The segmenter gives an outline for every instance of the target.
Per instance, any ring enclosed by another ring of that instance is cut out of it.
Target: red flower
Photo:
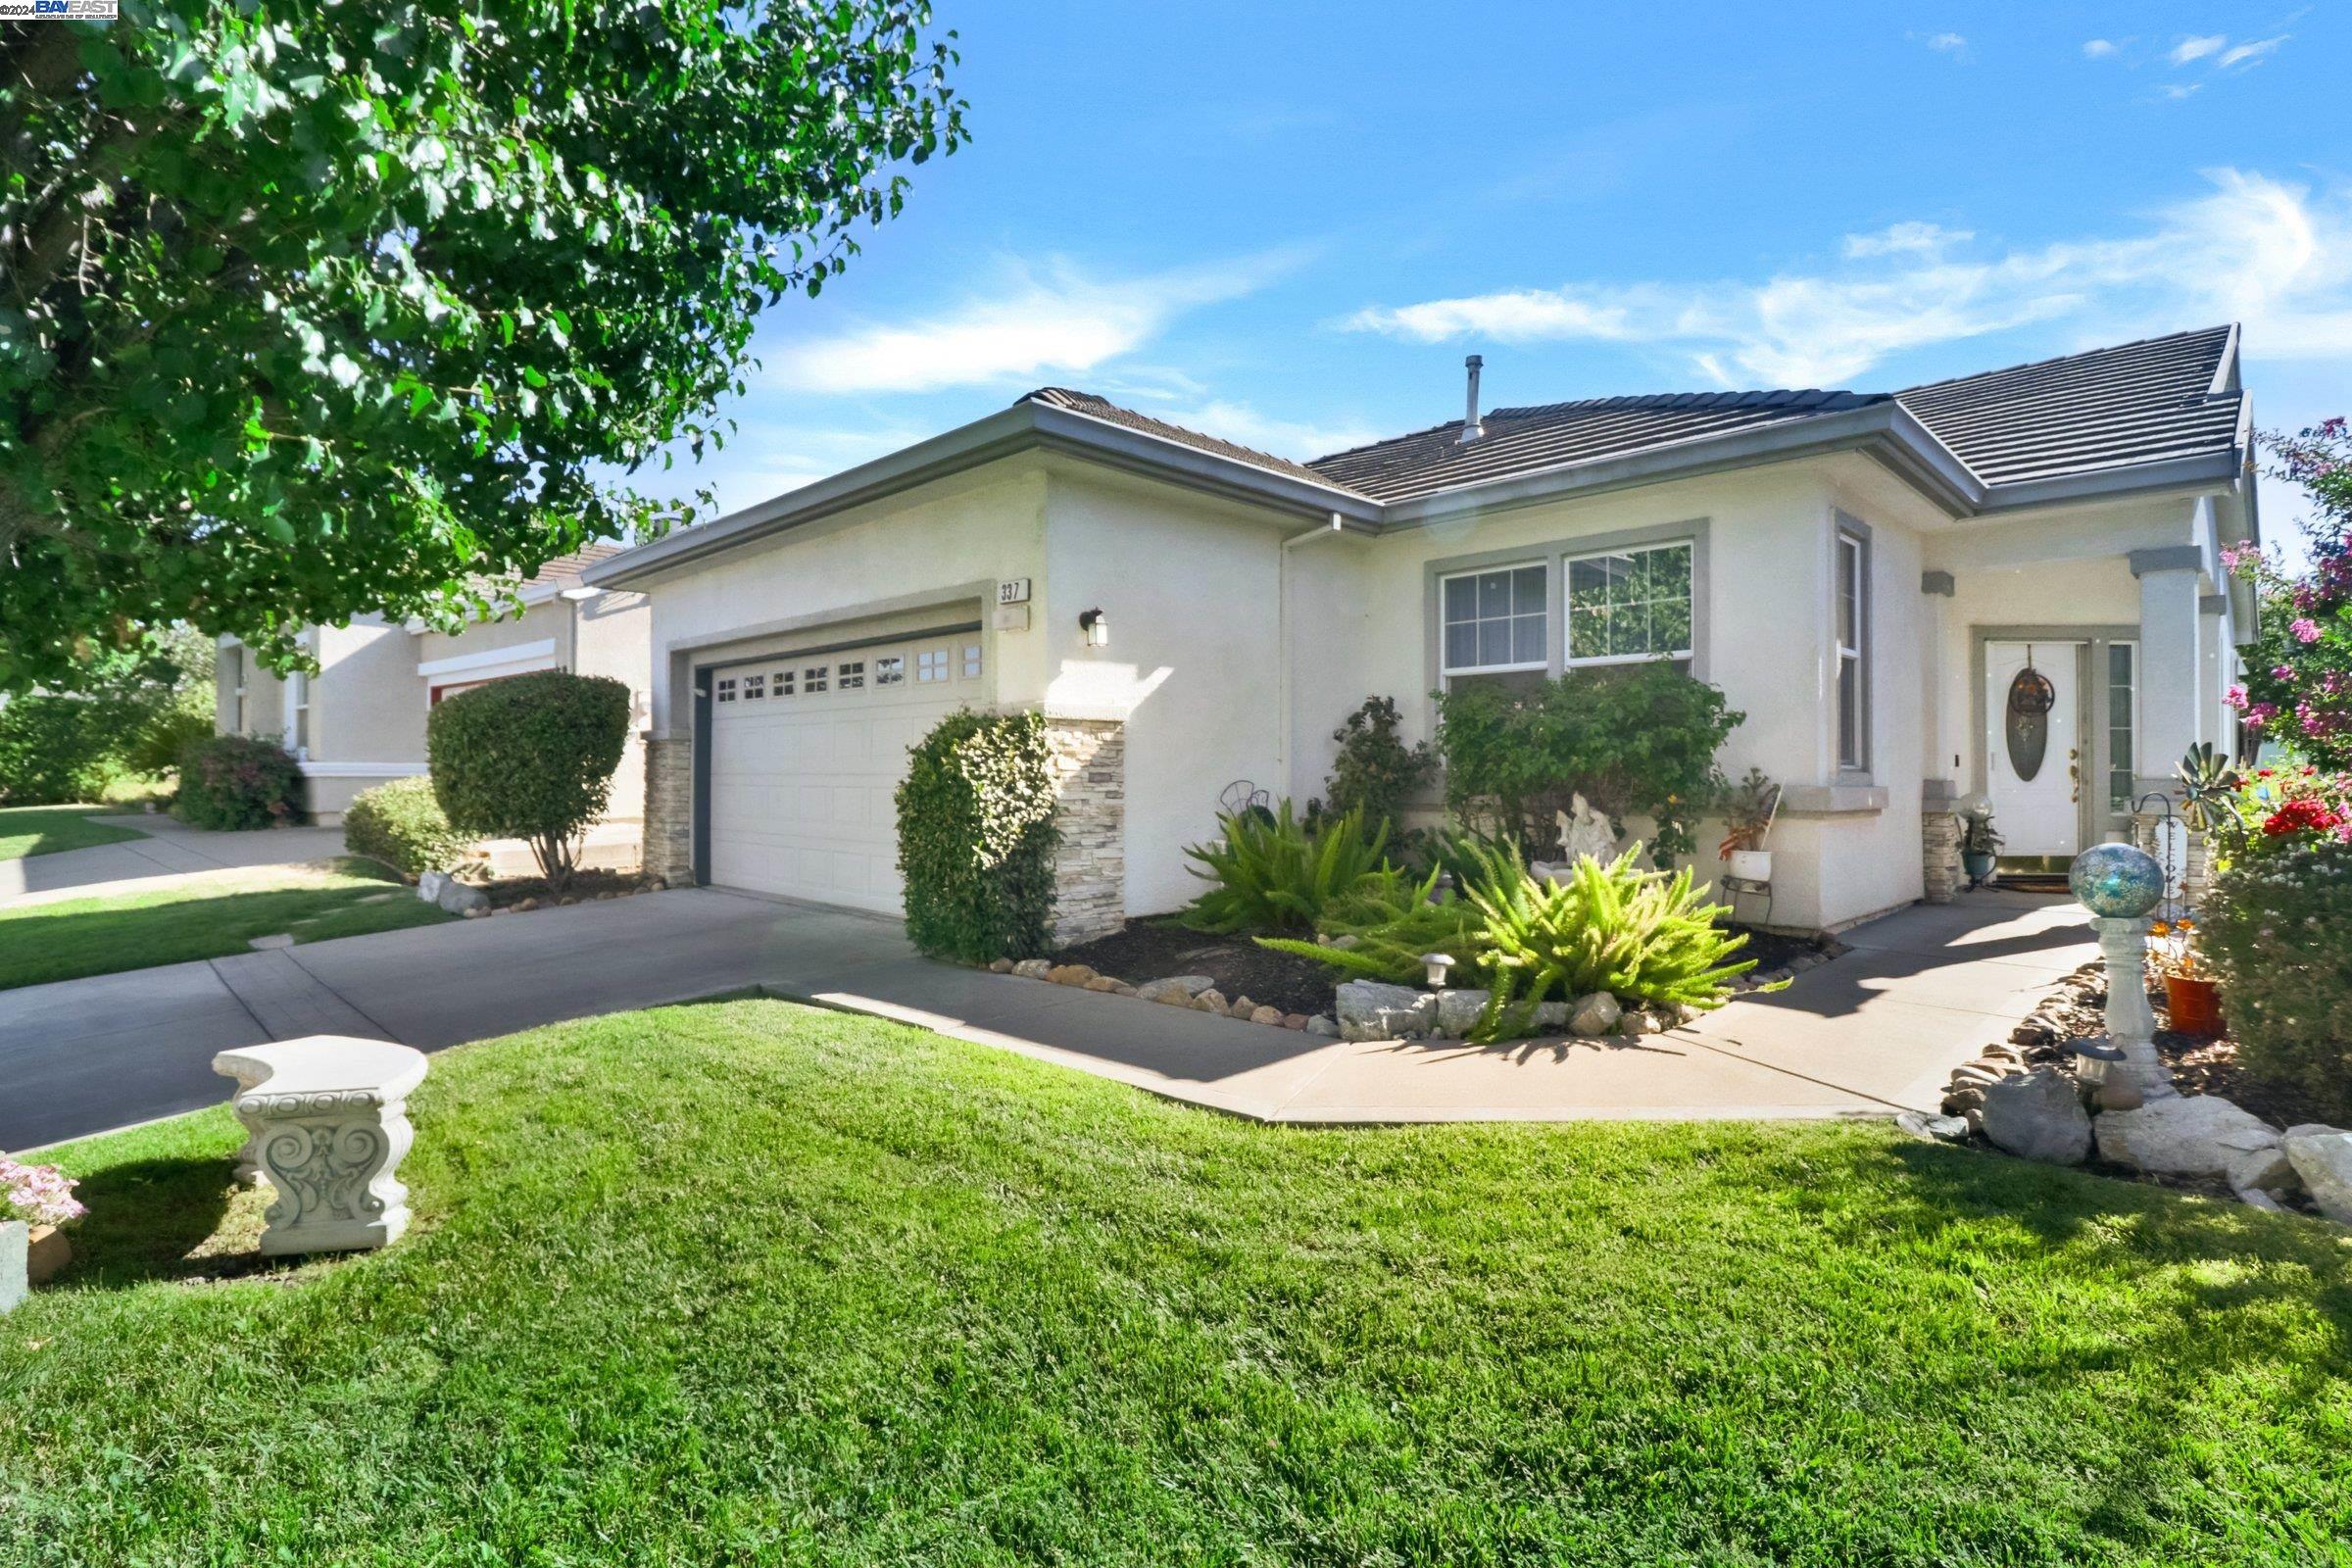
[[[2345,819],[2320,800],[2304,798],[2285,802],[2264,821],[2262,829],[2266,836],[2276,837],[2298,831],[2331,832],[2343,823]]]

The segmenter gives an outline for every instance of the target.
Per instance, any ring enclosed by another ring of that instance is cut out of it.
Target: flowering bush
[[[182,756],[173,814],[190,825],[214,830],[250,830],[270,827],[299,817],[302,778],[298,760],[275,742],[259,737],[220,735],[208,737],[188,747]]]
[[[69,1224],[85,1214],[85,1206],[71,1196],[77,1183],[66,1177],[56,1165],[26,1165],[0,1155],[0,1218],[25,1221],[34,1226],[52,1226]]]
[[[2254,837],[2261,845],[2217,874],[2203,905],[2202,950],[2225,990],[2242,1062],[2252,1072],[2303,1090],[2323,1114],[2341,1122],[2352,1118],[2352,844],[2332,834],[2293,827],[2270,834],[2268,822],[2310,813],[2289,802],[2271,814]]]
[[[2256,640],[2246,650],[2246,678],[2226,695],[2249,731],[2283,743],[2327,771],[2352,771],[2352,427],[2340,416],[2292,436],[2275,434],[2264,437],[2273,458],[2266,471],[2302,487],[2318,511],[2304,525],[2314,566],[2307,574],[2290,573],[2254,544],[2224,550],[2224,565],[2257,585],[2260,603]]]

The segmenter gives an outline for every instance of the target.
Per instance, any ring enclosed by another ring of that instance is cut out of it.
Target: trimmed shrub
[[[432,709],[427,725],[428,763],[433,791],[453,830],[480,837],[513,837],[528,843],[551,889],[562,891],[574,871],[581,835],[606,811],[613,775],[625,749],[632,703],[628,685],[615,679],[548,670],[500,680],[448,698]]]
[[[1438,760],[1426,742],[1407,747],[1398,735],[1401,717],[1395,699],[1375,696],[1367,699],[1332,735],[1339,747],[1322,800],[1309,805],[1310,823],[1327,814],[1356,813],[1367,826],[1397,823],[1411,801],[1434,775]]]
[[[0,805],[19,806],[95,802],[130,771],[122,757],[124,733],[137,727],[141,715],[128,704],[105,699],[35,694],[18,697],[0,708]]]
[[[276,743],[256,737],[224,735],[205,738],[187,747],[181,756],[172,814],[194,826],[221,830],[260,829],[299,818],[302,779],[296,759]]]
[[[346,847],[354,854],[378,860],[413,879],[427,870],[447,870],[462,862],[474,842],[449,825],[428,777],[402,778],[358,794],[346,809],[343,820]]]
[[[2321,1113],[2339,1124],[2352,1124],[2352,846],[2327,834],[2279,834],[2268,843],[2257,836],[2248,851],[2216,876],[2200,907],[2200,950],[2221,981],[2225,1012],[2238,1043],[2239,1058],[2252,1073],[2303,1092]]]
[[[947,716],[910,750],[910,769],[895,795],[906,925],[911,943],[926,955],[974,963],[1038,956],[1050,950],[1055,892],[1055,789],[1045,717],[1036,711],[996,714],[963,710]]]
[[[1527,691],[1467,682],[1440,695],[1439,750],[1446,766],[1447,805],[1455,814],[1532,846],[1553,842],[1556,812],[1568,809],[1577,792],[1621,827],[1629,816],[1647,816],[1656,824],[1652,841],[1659,863],[1694,852],[1693,824],[1717,789],[1716,753],[1745,714],[1728,709],[1723,693],[1670,664],[1664,662],[1571,672]]]
[[[1299,822],[1287,799],[1274,813],[1257,810],[1220,816],[1221,840],[1185,849],[1185,854],[1198,863],[1187,870],[1212,885],[1177,917],[1188,927],[1211,933],[1275,933],[1312,930],[1329,905],[1361,891],[1369,879],[1393,873],[1382,857],[1388,827],[1383,822],[1366,838],[1363,821],[1354,811],[1327,818],[1311,828]]]

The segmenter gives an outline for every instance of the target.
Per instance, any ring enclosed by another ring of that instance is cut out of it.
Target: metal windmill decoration
[[[2012,767],[2020,781],[2030,781],[2036,776],[2048,752],[2049,716],[2057,701],[2053,683],[2035,667],[2033,645],[2028,645],[2026,665],[2013,677],[2007,696],[2004,734]]]

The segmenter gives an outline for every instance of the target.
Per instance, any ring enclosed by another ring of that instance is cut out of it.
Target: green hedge
[[[448,870],[463,861],[474,841],[454,829],[443,812],[429,778],[417,777],[397,780],[358,794],[344,813],[343,823],[346,846],[354,854],[376,859],[413,878],[427,870]]]
[[[910,770],[895,795],[906,930],[915,947],[926,954],[977,963],[1040,956],[1050,950],[1054,900],[1055,798],[1045,718],[1036,711],[990,715],[965,710],[947,716],[911,752]]]
[[[17,697],[0,709],[0,805],[20,806],[98,802],[109,786],[130,773],[123,755],[125,731],[135,731],[141,716],[128,704],[96,698],[31,695]]]
[[[2352,1124],[2352,846],[2317,835],[2274,847],[2259,841],[2216,876],[2199,909],[2199,947],[2221,981],[2224,1009],[2238,1043],[2239,1058],[2251,1072],[2303,1091],[2323,1115],[2339,1124]]]
[[[187,747],[181,755],[178,786],[172,809],[174,815],[194,826],[222,830],[258,829],[299,819],[301,811],[301,774],[295,758],[274,742],[255,737],[224,735],[206,738]]]
[[[615,770],[625,750],[632,700],[625,682],[547,670],[501,680],[447,698],[432,710],[427,726],[428,764],[434,792],[452,829],[480,837],[514,837],[528,841],[551,887],[563,888],[573,870],[580,837],[606,810]]]

